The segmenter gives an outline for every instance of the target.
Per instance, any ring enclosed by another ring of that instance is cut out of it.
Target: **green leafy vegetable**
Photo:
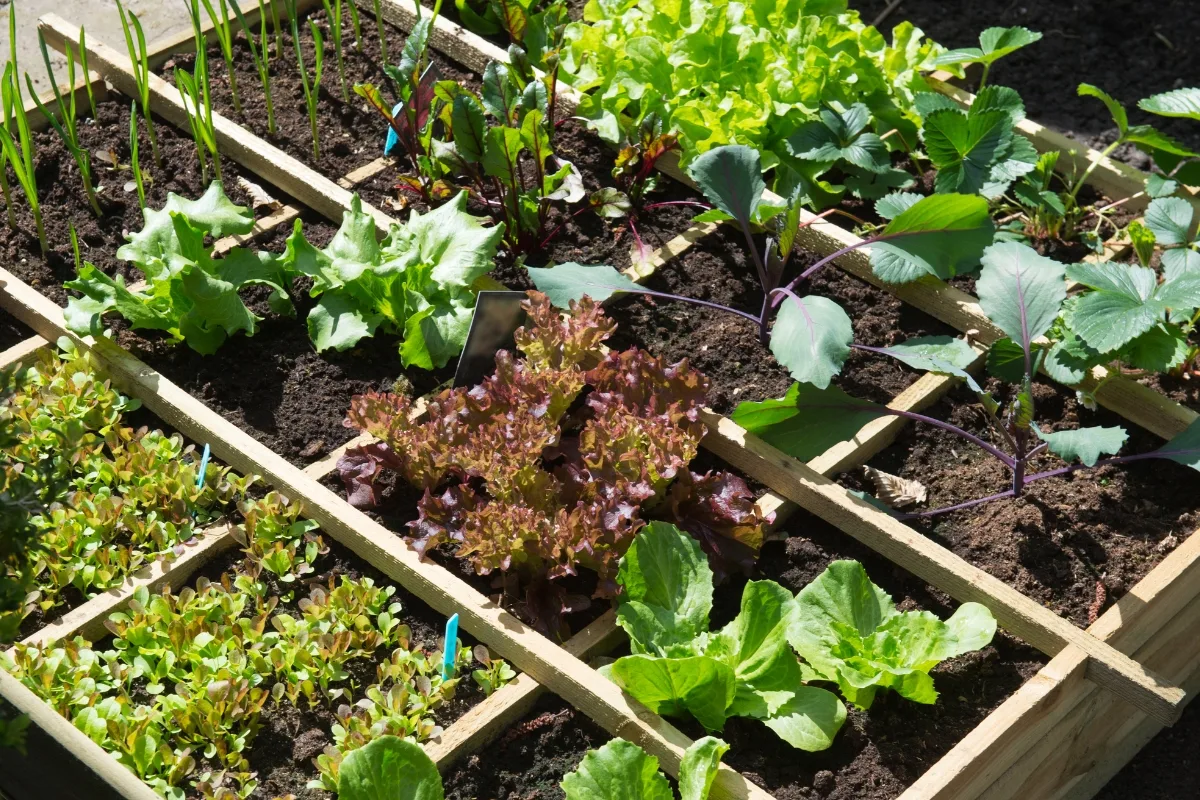
[[[317,250],[304,238],[301,222],[297,221],[281,266],[291,273],[312,277],[311,295],[321,298],[308,317],[308,330],[317,350],[346,349],[381,329],[404,337],[399,351],[404,364],[430,369],[443,367],[462,351],[474,308],[476,282],[492,269],[497,245],[503,235],[503,225],[490,228],[466,212],[467,193],[423,216],[414,211],[406,223],[393,226],[384,240],[377,243],[375,220],[363,211],[356,195],[337,234],[324,250]]]
[[[796,748],[812,751],[828,748],[845,718],[845,709],[829,691],[803,684],[801,666],[787,640],[794,619],[795,607],[791,593],[771,581],[751,581],[745,588],[739,615],[717,633],[706,632],[713,576],[696,541],[670,524],[656,523],[647,526],[632,543],[617,577],[628,592],[618,598],[618,618],[631,637],[634,654],[621,658],[602,671],[646,706],[665,715],[691,715],[709,730],[720,730],[730,715],[757,718]]]
[[[631,797],[640,800],[672,800],[673,795],[667,780],[658,770],[658,761],[633,743],[615,738],[599,749],[588,752],[576,770],[566,775],[561,784],[568,800],[626,800]],[[685,752],[680,766],[679,783],[681,800],[706,800],[723,755],[728,749],[728,745],[715,737],[703,737],[690,745]]]
[[[929,612],[898,612],[889,595],[873,584],[858,561],[835,561],[824,573],[797,594],[795,619],[789,630],[789,642],[821,678],[836,682],[845,698],[860,708],[869,709],[879,688],[890,688],[914,702],[933,704],[938,697],[929,671],[941,661],[987,646],[996,631],[996,622],[987,608],[976,603],[964,603],[944,622]]]
[[[270,303],[276,313],[291,313],[292,305],[287,293],[290,280],[279,260],[271,255],[233,247],[221,259],[213,259],[210,241],[231,234],[245,234],[254,226],[250,210],[231,203],[219,182],[213,182],[200,200],[187,201],[172,193],[161,210],[144,209],[145,226],[117,251],[118,257],[132,263],[146,275],[147,287],[140,291],[130,291],[120,276],[112,279],[89,263],[84,264],[77,279],[64,285],[84,295],[70,298],[65,315],[68,327],[77,334],[101,334],[103,315],[114,311],[128,320],[134,329],[161,330],[202,354],[213,354],[234,332],[254,336],[260,318],[247,307],[237,292],[246,285],[262,284],[272,289]]]

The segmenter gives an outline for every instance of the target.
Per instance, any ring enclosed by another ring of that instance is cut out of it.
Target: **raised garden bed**
[[[1105,513],[1105,541],[1079,543],[1080,531],[1047,528],[1033,533],[1072,551],[1067,569],[1048,567],[1043,553],[986,552],[954,532],[979,528],[954,516],[937,526],[906,525],[857,498],[828,478],[870,461],[886,467],[932,463],[948,476],[944,487],[930,476],[931,495],[954,503],[957,454],[900,416],[884,416],[801,462],[787,456],[712,411],[701,411],[706,447],[760,486],[757,511],[777,515],[756,574],[795,592],[811,582],[834,557],[856,557],[905,610],[926,609],[945,617],[959,601],[985,604],[1003,628],[990,649],[952,661],[935,672],[943,700],[917,713],[897,695],[883,695],[869,711],[853,711],[833,750],[797,756],[755,722],[732,721],[724,736],[733,746],[714,782],[713,797],[817,796],[926,798],[1048,796],[1071,774],[1089,794],[1131,756],[1153,730],[1176,719],[1194,681],[1195,644],[1186,635],[1197,605],[1188,580],[1200,549],[1194,508],[1161,494],[1132,495],[1142,464],[1124,468],[1109,492],[1137,510],[1148,500],[1161,510],[1150,536],[1131,535],[1118,516]],[[381,335],[342,355],[310,353],[301,320],[268,315],[262,294],[245,298],[265,319],[257,336],[206,357],[125,328],[113,342],[82,343],[121,388],[191,440],[210,443],[217,457],[289,494],[328,537],[355,552],[338,560],[360,574],[363,559],[434,614],[460,614],[464,631],[512,661],[522,677],[465,713],[428,752],[442,770],[449,796],[498,796],[535,790],[553,795],[559,780],[607,738],[589,722],[640,745],[674,775],[690,738],[625,695],[581,660],[623,647],[623,635],[606,613],[560,647],[523,623],[443,557],[422,562],[396,533],[411,514],[377,520],[347,505],[331,473],[345,446],[372,441],[338,425],[352,395],[389,387],[404,373],[418,396],[426,394],[451,373],[401,371],[393,341]],[[347,145],[346,164],[300,163],[305,142],[284,136],[281,149],[226,120],[217,119],[217,144],[253,176],[297,201],[262,220],[255,247],[277,253],[294,217],[301,216],[310,242],[321,248],[334,232],[301,205],[336,224],[351,205],[349,187],[363,185],[370,215],[382,231],[401,212],[388,204],[387,161],[352,158],[369,151]],[[718,413],[784,393],[787,373],[750,340],[723,323],[734,319],[636,296],[609,304],[621,330],[609,345],[642,347],[670,361],[686,356],[714,381],[710,402]],[[912,336],[971,331],[975,370],[987,345],[1003,335],[969,295],[940,281],[883,285],[858,249],[814,282],[812,292],[853,311],[856,343],[885,348]],[[671,213],[641,232],[656,252],[630,273],[649,288],[756,307],[763,298],[730,225],[690,225],[688,215]],[[834,383],[849,393],[905,412],[925,409],[955,419],[964,398],[954,376],[913,370],[857,352]],[[1095,391],[1096,401],[1140,427],[1132,447],[1142,451],[1186,428],[1196,414],[1146,386],[1117,375]],[[294,791],[326,716],[266,716],[263,761],[250,757],[266,792]],[[150,793],[76,731],[56,724],[13,680],[0,676],[4,696],[52,736],[69,743],[116,796],[145,797]],[[528,264],[603,261],[624,269],[621,226],[591,218],[563,229],[563,239]],[[68,333],[55,286],[49,300],[5,274],[0,304],[49,340]],[[435,20],[432,45],[462,63],[464,76],[508,55],[444,19]],[[803,212],[799,268],[856,241],[852,232]],[[101,43],[88,42],[92,65],[121,91],[134,93],[129,63]],[[608,186],[594,136],[580,133],[568,141],[585,179]],[[179,93],[167,84],[154,84],[151,103],[162,121],[184,123]],[[718,588],[712,623],[720,626],[735,615],[742,579]],[[1086,574],[1108,559],[1115,566],[1103,599],[1088,605]],[[330,139],[352,115],[326,84],[323,100]],[[1108,165],[1096,172],[1098,192],[1129,188],[1130,172]],[[414,24],[410,6],[381,0],[386,20],[406,31]],[[50,18],[42,24],[52,44],[77,41],[77,29]],[[1070,395],[1045,385],[1038,400],[1072,416]],[[534,704],[540,683],[576,708]],[[493,276],[522,289],[524,274],[508,261]],[[181,586],[194,570],[171,569],[153,579]],[[670,184],[665,196],[691,200],[701,196],[683,184]],[[460,768],[448,767],[498,737],[498,744]],[[128,599],[127,591],[87,622],[92,625]],[[1076,747],[1060,748],[1065,731],[1076,731]],[[700,736],[700,727],[681,722],[684,733]],[[659,166],[683,179],[668,157]],[[253,87],[256,74],[247,71],[241,86]],[[1011,503],[1036,508],[1040,497]],[[854,472],[841,481],[859,489]],[[374,22],[364,13],[364,38]]]

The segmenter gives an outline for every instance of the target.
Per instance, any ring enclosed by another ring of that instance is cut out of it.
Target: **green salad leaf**
[[[376,240],[375,221],[361,210],[361,202],[355,197],[334,239],[320,251],[306,240],[298,220],[283,260],[287,270],[313,278],[311,295],[320,299],[307,318],[310,336],[318,350],[346,349],[381,329],[404,337],[399,351],[404,365],[429,369],[442,367],[462,351],[475,304],[475,283],[492,268],[497,245],[503,235],[503,225],[488,228],[466,212],[466,192],[423,216],[415,212],[405,224],[393,226],[382,243]]]
[[[441,800],[444,796],[442,781],[435,764],[416,742],[390,735],[378,737],[364,746],[350,752],[340,764],[337,791],[339,800]]]
[[[845,709],[831,692],[804,684],[801,666],[788,642],[788,632],[794,621],[795,605],[791,593],[772,581],[754,581],[745,586],[739,615],[718,632],[706,631],[711,602],[712,572],[699,545],[692,537],[670,524],[655,522],[638,534],[623,560],[617,580],[628,589],[618,600],[618,618],[631,637],[633,653],[602,669],[603,673],[652,710],[665,715],[694,717],[709,731],[721,730],[730,715],[759,719],[796,748],[812,751],[828,748],[845,718]]]
[[[929,671],[942,661],[986,646],[993,638],[997,624],[989,611],[978,603],[964,603],[944,622],[928,611],[898,612],[888,594],[872,583],[861,564],[853,561],[836,561],[796,596],[796,613],[788,640],[809,666],[824,679],[836,682],[845,698],[863,710],[870,707],[879,688],[889,688],[916,702],[931,704],[938,698]]]
[[[673,794],[667,780],[658,770],[658,761],[635,744],[615,738],[600,748],[587,753],[577,769],[564,777],[561,786],[568,800],[672,800]],[[713,737],[703,737],[693,743],[685,750],[679,773],[680,800],[706,800],[718,770],[721,758],[728,749],[727,743]]]
[[[211,240],[227,235],[248,233],[254,225],[250,210],[232,203],[217,180],[199,200],[188,201],[171,192],[163,209],[144,209],[145,226],[117,251],[118,257],[134,264],[146,276],[146,288],[131,291],[120,276],[110,277],[88,262],[81,266],[78,277],[64,286],[82,294],[69,300],[65,315],[68,328],[77,334],[101,334],[104,316],[112,311],[126,319],[134,329],[161,330],[202,354],[214,354],[230,335],[240,332],[254,336],[260,317],[249,310],[238,291],[252,284],[270,287],[270,306],[278,313],[293,313],[288,291],[290,280],[286,267],[277,257],[236,247],[218,259],[213,258]]]

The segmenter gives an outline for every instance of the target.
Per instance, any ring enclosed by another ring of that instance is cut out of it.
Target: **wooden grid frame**
[[[976,599],[988,605],[1008,629],[1056,657],[905,793],[903,798],[1011,797],[1041,787],[1033,796],[1087,797],[1161,726],[1175,717],[1196,683],[1197,647],[1186,635],[1188,624],[1200,610],[1197,580],[1200,537],[1193,535],[1084,633],[847,493],[824,477],[865,461],[889,443],[905,422],[893,416],[867,424],[853,441],[840,444],[805,466],[786,457],[712,413],[705,445],[774,489],[759,504],[782,519],[798,502],[959,600]],[[86,343],[116,383],[190,438],[212,442],[216,453],[238,469],[261,473],[306,504],[310,516],[335,537],[441,612],[463,611],[464,627],[524,671],[519,679],[475,708],[430,748],[442,765],[482,745],[528,708],[543,682],[613,733],[641,744],[675,774],[686,737],[620,693],[577,660],[607,650],[620,640],[610,612],[561,648],[548,643],[440,568],[418,562],[395,536],[352,509],[313,480],[332,469],[336,454],[299,471],[111,342]],[[333,183],[225,120],[217,124],[222,150],[260,176],[336,221],[348,204],[348,188],[388,168],[380,159]],[[1146,408],[1143,388],[1119,377],[1105,385],[1102,402],[1160,435],[1170,436],[1196,415],[1147,389],[1159,401]],[[943,286],[924,286],[910,297],[888,286],[899,297],[988,342],[997,337],[973,298]],[[65,334],[61,309],[1,271],[0,303],[48,339]],[[439,18],[432,45],[475,70],[507,53]],[[204,557],[232,544],[227,530],[217,528],[181,559],[137,580],[182,585]],[[952,379],[927,374],[894,400],[892,406],[915,409],[931,404],[955,383]],[[94,42],[88,57],[119,90],[128,90],[129,59]],[[852,241],[851,234],[819,220],[810,226],[806,247],[829,253]],[[53,635],[85,630],[122,602],[104,595],[87,613],[77,608]],[[652,265],[659,267],[716,228],[712,225],[690,229],[656,253]],[[727,797],[769,796],[725,767],[713,795]],[[152,89],[155,112],[179,125],[179,93],[162,81]],[[52,45],[62,47],[78,30],[58,19],[46,18],[42,27]],[[393,0],[384,0],[385,17],[408,31],[413,14]],[[0,693],[28,707],[29,694],[9,677],[0,675]],[[293,219],[300,210],[288,207],[255,225],[258,233]],[[44,343],[36,338],[0,354],[0,361],[16,360]],[[875,284],[858,260],[847,256],[838,266]],[[147,796],[114,774],[102,776],[131,797]],[[1039,742],[1063,742],[1066,734],[1072,747],[1035,747]],[[382,229],[391,219],[371,209]],[[78,745],[98,751],[86,737]],[[175,53],[191,46],[179,41]],[[1143,665],[1162,673],[1157,679]]]

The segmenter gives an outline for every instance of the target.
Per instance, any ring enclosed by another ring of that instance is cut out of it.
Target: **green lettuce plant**
[[[481,220],[466,213],[466,193],[461,193],[452,201],[422,216],[414,211],[406,223],[393,226],[382,242],[377,240],[375,219],[364,213],[356,195],[337,234],[326,248],[317,251],[304,237],[299,219],[279,266],[289,274],[309,276],[313,281],[311,295],[320,299],[307,318],[310,337],[318,350],[346,349],[380,330],[402,336],[400,355],[404,365],[430,369],[443,367],[462,351],[473,313],[477,283],[491,270],[504,226],[485,227]]]
[[[933,704],[939,698],[929,671],[942,661],[983,648],[990,643],[996,631],[996,620],[982,604],[964,603],[944,622],[928,611],[898,612],[890,596],[871,582],[860,562],[844,560],[835,562],[796,595],[796,614],[787,637],[806,665],[819,679],[836,683],[847,701],[862,709],[869,709],[879,689],[889,689],[914,702]]]
[[[444,796],[442,781],[435,764],[418,744],[396,735],[380,737],[346,757],[335,789],[340,800],[441,800]],[[658,761],[635,744],[615,738],[602,747],[587,753],[576,770],[566,775],[561,784],[567,800],[622,800],[633,797],[649,800],[671,800],[673,794],[667,779],[658,769]],[[688,747],[680,764],[679,781],[679,800],[707,800],[721,760],[729,746],[719,739],[705,736]]]
[[[294,313],[287,291],[288,279],[277,257],[240,248],[231,249],[221,258],[213,259],[211,242],[225,235],[248,233],[254,225],[251,211],[231,203],[219,182],[213,182],[202,197],[192,202],[172,193],[161,210],[144,209],[145,226],[117,251],[118,257],[134,264],[146,277],[146,288],[134,291],[126,287],[122,277],[111,278],[87,262],[76,279],[64,285],[82,294],[69,300],[65,315],[68,327],[78,334],[101,334],[104,316],[113,311],[126,319],[134,329],[161,330],[202,354],[213,354],[231,335],[240,331],[253,336],[260,318],[247,307],[237,291],[247,285],[259,284],[271,287],[270,306],[278,313]]]
[[[863,24],[843,0],[816,3],[744,5],[713,0],[683,5],[666,5],[648,0],[592,0],[585,8],[584,20],[567,26],[561,68],[574,87],[585,94],[577,112],[607,140],[616,143],[633,139],[627,133],[652,113],[662,120],[664,129],[679,133],[685,164],[713,147],[737,143],[763,151],[768,169],[786,156],[785,142],[802,124],[818,118],[821,108],[848,109],[860,102],[869,106],[879,135],[896,128],[914,146],[917,118],[912,106],[913,93],[929,89],[921,74],[933,70],[944,51],[907,22],[895,27],[890,44],[877,29]]]
[[[739,616],[719,631],[709,632],[709,614],[712,606],[713,576],[702,550],[693,539],[670,524],[654,522],[639,533],[621,562],[617,580],[624,590],[617,600],[617,621],[630,637],[632,655],[622,657],[600,671],[653,711],[668,716],[691,715],[709,731],[720,731],[729,717],[742,716],[759,720],[798,750],[817,751],[828,748],[845,719],[846,710],[837,697],[825,689],[806,685],[801,664],[787,639],[796,617],[795,600],[789,591],[772,581],[750,581],[744,590]]]

